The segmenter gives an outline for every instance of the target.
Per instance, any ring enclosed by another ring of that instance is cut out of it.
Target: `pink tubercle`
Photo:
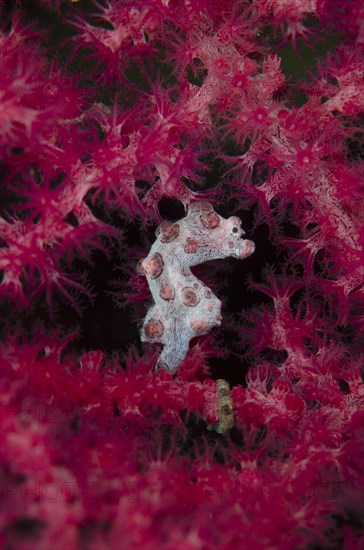
[[[198,318],[200,319],[194,319],[190,321],[190,325],[193,330],[196,334],[204,334],[208,329],[208,324],[206,320],[202,318]]]
[[[146,259],[142,262],[141,266],[152,279],[155,279],[159,277],[163,271],[164,263],[161,254],[157,253],[154,253],[150,259]]]
[[[175,291],[172,285],[165,285],[160,291],[160,297],[165,300],[168,301],[170,301],[174,299],[175,295]]]
[[[182,291],[182,298],[183,302],[186,306],[193,307],[197,305],[199,301],[199,298],[195,291],[190,287],[185,287]]]
[[[144,330],[145,334],[147,338],[152,340],[156,338],[160,338],[163,335],[164,331],[164,327],[161,321],[157,319],[153,318],[148,321],[149,322],[145,325]]]
[[[241,243],[239,254],[239,258],[242,259],[247,257],[251,255],[255,250],[255,245],[253,241],[247,240],[243,240]]]

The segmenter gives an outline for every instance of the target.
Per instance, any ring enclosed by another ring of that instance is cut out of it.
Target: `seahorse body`
[[[240,238],[245,233],[241,228],[241,220],[235,216],[225,219],[217,214],[209,202],[199,202],[191,204],[187,216],[175,223],[164,221],[156,231],[157,238],[146,258],[139,262],[138,272],[146,276],[155,304],[148,310],[141,332],[141,340],[155,343],[162,343],[164,347],[157,363],[157,368],[165,368],[171,372],[175,372],[188,351],[190,341],[193,337],[208,333],[212,328],[221,324],[221,302],[208,287],[192,274],[190,267],[213,259],[225,258],[230,256],[242,259],[253,253],[255,246],[252,241]]]

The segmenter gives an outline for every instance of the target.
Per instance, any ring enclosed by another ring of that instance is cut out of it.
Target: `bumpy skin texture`
[[[155,368],[164,368],[171,372],[175,372],[188,351],[190,340],[194,337],[208,333],[212,328],[221,324],[221,302],[210,289],[194,276],[189,268],[209,260],[225,258],[230,256],[240,259],[246,258],[254,252],[255,246],[252,241],[240,238],[245,233],[241,228],[241,220],[235,216],[225,219],[217,214],[209,202],[200,202],[191,204],[187,216],[175,223],[165,221],[158,228],[156,232],[157,239],[153,245],[148,256],[138,264],[139,273],[146,276],[155,304],[148,310],[141,332],[141,340],[153,343],[162,343],[164,347]]]

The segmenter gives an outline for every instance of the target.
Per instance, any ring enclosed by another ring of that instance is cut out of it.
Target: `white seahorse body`
[[[139,273],[146,276],[155,304],[149,310],[144,321],[141,333],[142,341],[164,344],[163,350],[158,360],[157,368],[165,368],[171,372],[175,372],[188,351],[190,341],[193,337],[208,333],[213,327],[221,325],[221,301],[213,294],[211,290],[192,274],[190,267],[213,259],[225,258],[230,256],[242,259],[253,253],[255,246],[252,241],[240,238],[244,233],[240,226],[241,222],[238,217],[223,218],[216,213],[210,203],[199,202],[191,205],[187,216],[175,223],[163,222],[156,231],[157,239],[153,245],[148,256],[139,263]]]

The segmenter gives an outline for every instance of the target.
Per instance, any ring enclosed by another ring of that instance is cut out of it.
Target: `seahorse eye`
[[[232,230],[233,233],[237,233],[238,232],[238,228],[235,226]]]

